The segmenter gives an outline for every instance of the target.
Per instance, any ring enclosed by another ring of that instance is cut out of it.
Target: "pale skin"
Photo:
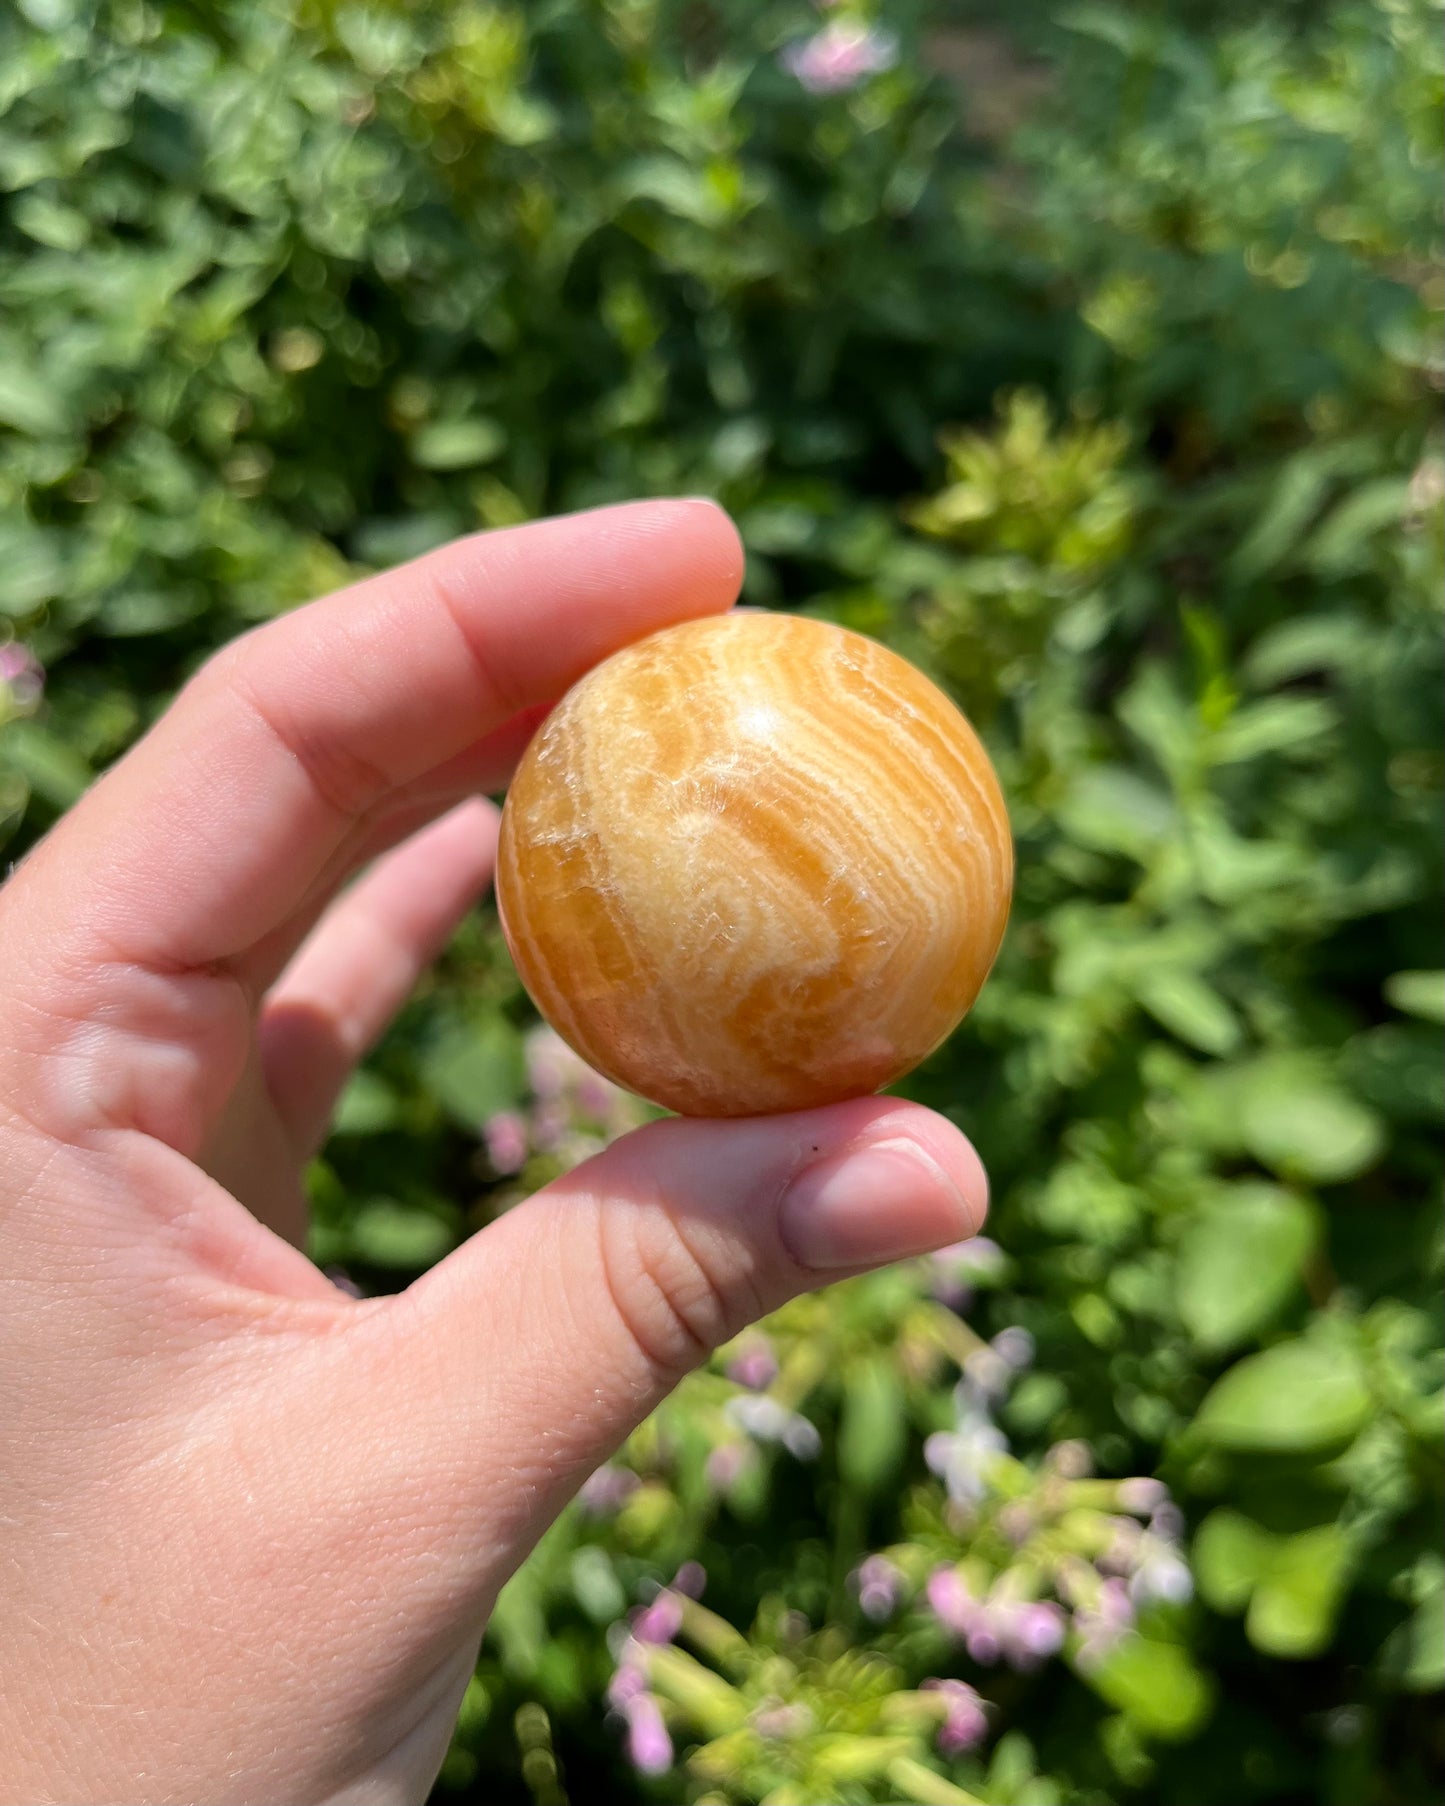
[[[580,1484],[706,1352],[796,1293],[976,1232],[987,1202],[982,1167],[957,1129],[914,1104],[872,1097],[802,1114],[727,1122],[666,1121],[636,1132],[493,1223],[396,1298],[352,1299],[306,1259],[303,1174],[346,1078],[491,878],[498,790],[545,706],[600,657],[656,627],[730,606],[742,573],[736,533],[710,503],[641,503],[471,538],[267,625],[226,648],[0,888],[0,1801],[41,1802],[422,1802],[436,1775],[495,1595]]]

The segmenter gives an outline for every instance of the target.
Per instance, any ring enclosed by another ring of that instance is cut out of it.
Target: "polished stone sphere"
[[[995,958],[1008,919],[1013,853],[1005,805],[988,757],[965,717],[920,671],[870,638],[816,620],[747,610],[668,627],[610,657],[580,680],[539,727],[512,782],[503,814],[496,886],[503,928],[519,973],[545,1018],[590,1065],[620,1084],[684,1115],[733,1116],[788,1111],[871,1093],[905,1074],[941,1042],[970,1008]]]

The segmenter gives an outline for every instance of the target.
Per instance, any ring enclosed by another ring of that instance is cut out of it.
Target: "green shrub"
[[[903,7],[872,23],[889,65],[830,95],[790,73],[787,49],[827,26],[803,0],[749,3],[162,5],[30,0],[0,21],[0,603],[23,646],[0,643],[0,821],[21,851],[152,716],[200,655],[253,621],[460,531],[630,494],[708,490],[730,505],[749,543],[752,600],[813,610],[886,638],[949,685],[989,737],[1020,846],[1017,909],[1002,959],[968,1025],[905,1087],[970,1130],[994,1174],[993,1242],[801,1301],[696,1375],[595,1481],[501,1601],[442,1784],[484,1798],[651,1797],[718,1800],[1299,1801],[1412,1806],[1433,1793],[1445,1566],[1440,1557],[1441,680],[1440,7],[1431,0],[1348,0],[1305,25],[1202,31],[1093,5],[1053,13],[1039,64],[996,32]],[[386,1288],[637,1117],[538,1036],[487,913],[472,921],[354,1087],[314,1182],[316,1256]],[[680,1768],[634,1780],[603,1701],[614,1668],[660,1707]],[[975,65],[1021,98],[1006,145]],[[676,1574],[639,1642],[607,1631]]]

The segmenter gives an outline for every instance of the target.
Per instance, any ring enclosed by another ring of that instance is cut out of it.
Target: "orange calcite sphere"
[[[1011,894],[1013,852],[1005,806],[988,757],[964,716],[916,668],[866,636],[796,616],[746,611],[677,624],[619,652],[584,676],[543,723],[526,752],[506,798],[496,886],[504,931],[520,975],[546,1019],[588,1063],[616,1082],[684,1115],[729,1116],[781,1112],[870,1093],[903,1075],[943,1040],[973,1004],[1004,934]]]

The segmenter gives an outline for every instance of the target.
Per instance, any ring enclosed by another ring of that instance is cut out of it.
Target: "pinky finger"
[[[323,1141],[334,1105],[356,1064],[386,1028],[456,926],[492,879],[499,812],[485,799],[473,797],[383,857],[327,910],[269,991],[262,1006],[257,1029],[262,1062],[271,1095],[298,1152],[308,1156]]]

